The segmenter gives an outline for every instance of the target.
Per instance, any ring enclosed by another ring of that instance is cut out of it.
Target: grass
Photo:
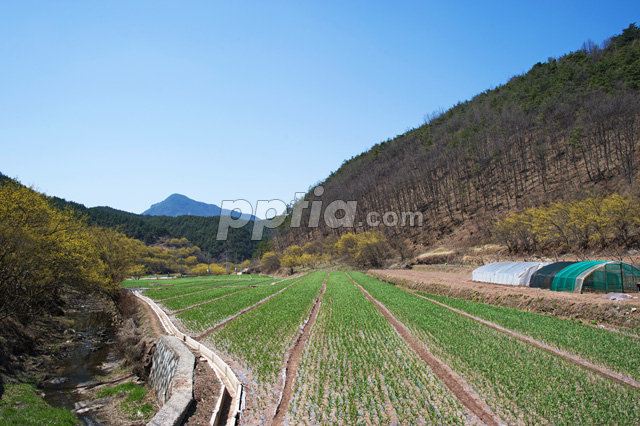
[[[0,401],[0,423],[5,426],[40,426],[44,425],[53,426],[69,426],[81,424],[80,420],[71,412],[62,408],[54,408],[49,405],[40,397],[36,388],[31,385],[25,384],[6,384],[4,387],[4,392]]]
[[[155,414],[156,410],[153,405],[145,401],[148,393],[146,388],[132,382],[128,382],[113,386],[107,387],[101,390],[97,395],[99,398],[112,396],[125,395],[127,396],[119,407],[121,411],[127,415],[131,420],[145,420],[149,419]]]

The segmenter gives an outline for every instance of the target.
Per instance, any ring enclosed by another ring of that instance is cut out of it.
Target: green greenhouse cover
[[[530,281],[529,286],[533,288],[551,289],[552,282],[556,275],[557,274],[568,266],[577,262],[555,262],[541,268],[534,273]]]
[[[640,279],[640,270],[635,266],[627,263],[619,262],[611,262],[598,268],[586,276],[582,281],[582,285],[581,292],[619,292],[626,293],[638,291],[636,284]]]
[[[556,274],[552,282],[551,290],[556,291],[573,292],[575,288],[576,278],[586,271],[597,265],[607,263],[606,261],[585,261],[575,263],[568,266]]]

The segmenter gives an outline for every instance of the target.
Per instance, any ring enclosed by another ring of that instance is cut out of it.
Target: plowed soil
[[[442,272],[434,271],[435,267],[430,270],[372,270],[371,272],[395,278],[404,279],[414,283],[447,285],[452,289],[475,291],[497,296],[525,295],[531,298],[543,298],[573,303],[587,302],[594,304],[628,304],[640,306],[640,298],[617,301],[602,298],[602,294],[589,293],[585,294],[580,294],[550,291],[550,290],[518,286],[484,283],[471,281],[471,274],[472,268],[467,268],[460,270],[445,267]],[[632,295],[637,297],[637,293]]]
[[[544,289],[477,282],[471,281],[472,268],[430,267],[426,270],[369,270],[369,275],[398,284],[411,290],[457,298],[558,316],[600,327],[608,327],[613,331],[630,332],[637,335],[640,330],[640,296],[637,292],[631,294],[634,298],[623,300],[612,300],[603,298],[603,294],[591,293],[582,294],[558,292]]]
[[[213,413],[213,411],[222,390],[222,385],[212,369],[204,358],[200,358],[197,363],[194,372],[194,378],[193,389],[194,401],[184,421],[183,426],[204,425],[208,425]]]

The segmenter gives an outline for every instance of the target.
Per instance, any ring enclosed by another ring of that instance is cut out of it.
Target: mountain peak
[[[185,215],[209,217],[222,216],[227,216],[238,217],[237,213],[226,209],[222,209],[218,206],[214,204],[209,204],[194,200],[182,194],[174,193],[169,196],[163,201],[151,205],[151,207],[142,213],[143,215],[176,217]],[[243,214],[242,218],[255,221],[260,219],[252,215]]]

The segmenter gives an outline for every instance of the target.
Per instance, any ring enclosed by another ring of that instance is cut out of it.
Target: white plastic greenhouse
[[[498,262],[481,266],[472,272],[472,281],[500,284],[523,286],[528,286],[532,275],[539,269],[548,264],[541,262]]]

